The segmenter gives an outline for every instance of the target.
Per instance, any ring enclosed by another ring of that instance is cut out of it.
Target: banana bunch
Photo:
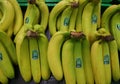
[[[118,81],[120,79],[120,75],[119,60],[118,50],[116,42],[113,37],[109,32],[104,29],[106,28],[100,28],[97,32],[98,40],[95,41],[91,46],[91,59],[93,72],[95,80],[95,83],[98,84],[110,84],[113,78],[114,81]]]
[[[0,0],[0,29],[7,33],[9,37],[13,37],[12,36],[17,34],[23,24],[23,14],[21,8],[18,3],[17,0]]]
[[[111,33],[114,37],[117,43],[118,48],[120,51],[120,46],[119,37],[118,37],[120,32],[119,31],[119,26],[120,22],[118,18],[119,18],[119,15],[120,5],[115,4],[110,6],[103,12],[101,23],[101,26]]]
[[[14,65],[15,67],[18,63],[17,60],[17,56],[15,46],[12,40],[4,31],[0,30],[0,83],[5,84],[7,84],[9,79],[11,79],[15,78],[15,74]]]
[[[47,55],[48,41],[47,37],[45,33],[47,26],[48,19],[49,13],[48,7],[47,6],[43,0],[35,0],[37,1],[32,0],[28,0],[28,5],[25,13],[24,16],[23,20],[24,20],[23,24],[20,30],[15,37],[14,41],[16,45],[16,49],[17,55],[18,64],[21,75],[25,82],[28,82],[32,80],[30,79],[33,79],[35,83],[38,83],[42,80],[40,79],[47,80],[48,80],[50,76],[50,72],[51,73],[49,68],[47,59]]]

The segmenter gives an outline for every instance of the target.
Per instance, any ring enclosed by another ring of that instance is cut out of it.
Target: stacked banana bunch
[[[42,80],[40,79],[47,80],[48,80],[50,76],[50,71],[47,60],[47,55],[48,41],[47,37],[45,33],[47,27],[49,12],[47,5],[46,5],[44,0],[28,0],[28,4],[24,15],[24,23],[21,28],[19,32],[17,34],[14,40],[15,44],[16,44],[16,48],[18,63],[19,68],[21,75],[25,82],[27,82],[31,81],[32,78],[35,83],[38,83]]]
[[[107,22],[111,20],[107,18],[113,15],[110,14],[110,8],[109,13],[105,14],[106,18],[102,17],[103,20],[101,20],[101,1],[99,0],[62,0],[56,4],[51,11],[49,17],[49,23],[48,25],[51,37],[51,38],[48,45],[48,53],[47,51],[48,59],[48,63],[51,71],[56,80],[61,81],[64,77],[66,84],[111,84],[112,80],[117,81],[120,79],[120,73],[119,58],[118,51],[117,42],[114,38],[114,37],[103,25],[107,26],[108,29],[108,23]],[[119,23],[116,24],[117,28],[115,29],[119,29]],[[117,20],[119,19],[115,20],[115,21],[119,21]],[[119,14],[118,12],[117,17]]]
[[[15,74],[14,65],[15,67],[18,63],[17,60],[17,56],[15,47],[14,43],[11,38],[13,36],[11,35],[16,35],[19,30],[21,27],[23,23],[23,18],[22,11],[17,1],[15,0],[0,0],[0,83],[5,84],[7,84],[10,78],[11,79],[15,78]]]
[[[23,23],[23,16],[22,11],[17,1],[18,0],[0,0],[0,22],[1,20],[0,25],[1,25],[0,29],[7,33],[9,37],[12,37],[12,35],[16,35],[20,29]]]

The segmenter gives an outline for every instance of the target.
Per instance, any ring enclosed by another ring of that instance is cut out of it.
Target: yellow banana
[[[14,29],[13,32],[14,30],[14,35],[16,35],[18,31],[19,31],[23,24],[23,15],[22,10],[19,4],[16,0],[7,0],[13,5],[15,13],[14,25]]]
[[[74,49],[73,47],[74,51],[73,49],[74,53],[74,57],[75,67],[75,72],[76,76],[77,84],[86,84],[87,83],[85,75],[86,72],[85,71],[83,59],[82,48],[82,39],[76,39],[74,42]],[[68,48],[69,48],[69,47],[68,46]]]
[[[109,46],[107,42],[103,41],[102,44],[102,49],[103,59],[105,70],[106,83],[109,84],[111,84],[111,78],[112,80],[111,73],[111,64],[110,57]]]
[[[16,42],[16,50],[17,54],[18,64],[20,72],[21,75],[25,82],[29,82],[31,79],[32,78],[31,71],[30,57],[29,50],[28,40],[25,33],[26,32],[22,33],[21,34],[19,39],[20,40]]]
[[[49,14],[49,10],[47,4],[45,2],[36,0],[36,5],[37,5],[39,9],[41,14],[40,19],[40,25],[44,26],[43,27],[44,33],[46,31],[48,22]]]
[[[93,10],[95,6],[94,5],[92,2],[88,2],[86,6],[84,8],[82,15],[82,30],[84,34],[85,34],[87,39],[90,41],[89,35],[91,30],[89,29],[93,26],[92,25],[91,23]],[[87,24],[87,25],[86,26],[86,24]]]
[[[66,7],[63,11],[61,15],[61,20],[60,31],[68,31],[70,20],[73,9],[71,6],[67,6],[69,7]]]
[[[38,8],[35,4],[31,4],[29,2],[24,16],[24,24],[30,24],[34,25],[38,23],[39,21],[39,19],[40,15],[39,17],[40,13],[40,12]]]
[[[38,35],[41,35],[37,38],[39,51],[40,56],[41,70],[42,79],[44,80],[48,80],[50,76],[51,72],[49,67],[47,58],[48,44],[48,40],[45,34],[41,33]]]
[[[76,79],[75,68],[74,55],[74,40],[73,39],[69,39],[65,41],[62,48],[62,64],[63,70],[65,81],[66,84],[76,84]]]
[[[59,2],[53,7],[53,8],[50,13],[49,18],[49,23],[48,24],[51,37],[54,33],[58,32],[56,30],[56,22],[58,15],[71,3],[67,2],[69,1],[63,0]]]
[[[0,68],[0,83],[4,84],[8,84],[8,79],[4,74],[2,70]]]
[[[111,19],[110,25],[112,34],[113,35],[115,40],[116,40],[119,51],[120,49],[120,41],[119,37],[120,33],[119,35],[120,31],[120,18],[119,20],[120,16],[120,12],[117,12],[116,15],[115,13]]]
[[[11,23],[12,23],[14,19],[14,13],[15,15],[14,10],[14,9],[11,3],[7,0],[0,0],[0,10],[2,11],[3,15],[3,17],[0,22],[0,29],[4,31],[6,31]],[[8,20],[8,18],[9,18],[9,19]]]
[[[110,41],[109,44],[110,57],[111,65],[111,71],[112,77],[114,81],[118,81],[120,78],[120,71],[119,60],[118,47],[116,41],[117,40],[112,40],[114,41]]]
[[[67,38],[70,36],[70,32],[64,31],[58,31],[60,32],[56,32],[51,38],[48,45],[48,52],[47,53],[48,57],[48,61],[50,69],[52,73],[56,80],[62,80],[63,76],[63,72],[60,58],[61,56],[60,51],[61,53],[61,48],[63,43],[66,39]]]
[[[1,42],[4,46],[9,55],[10,58],[13,64],[14,63],[16,66],[17,64],[17,58],[15,46],[12,40],[5,32],[1,31],[0,32],[0,38],[1,36],[0,40]]]
[[[68,30],[70,31],[74,31],[76,28],[76,22],[78,11],[78,6],[77,8],[73,8],[73,9],[70,19],[69,23],[69,27]]]
[[[61,21],[61,15],[62,13],[58,15],[56,23],[56,27],[57,27],[56,31],[60,31]]]
[[[6,50],[3,44],[0,42],[0,68],[2,71],[8,78],[13,79],[15,77],[15,73],[14,68],[11,61],[9,57],[9,55]]]
[[[105,72],[105,68],[103,62],[102,49],[101,40],[98,40],[94,42],[91,47],[91,62],[92,60],[91,64],[92,62],[92,67],[95,80],[95,83],[98,84],[106,84]]]
[[[41,70],[40,66],[41,68],[40,63],[40,56],[38,48],[37,39],[33,37],[29,37],[29,46],[30,50],[29,48],[30,55],[31,67],[33,79],[35,83],[39,83],[41,79]]]
[[[85,75],[86,79],[86,83],[89,84],[94,84],[94,76],[92,67],[91,54],[91,47],[89,41],[85,38],[83,38],[82,43],[82,54],[84,67]]]
[[[101,27],[107,29],[105,30],[111,32],[110,25],[109,26],[110,22],[110,19],[112,16],[113,15],[117,12],[118,8],[118,5],[114,4],[112,5],[111,5],[108,7],[106,9],[103,13],[101,17]]]
[[[78,12],[76,22],[76,30],[77,32],[81,32],[82,30],[82,17],[83,11],[88,2],[88,0],[85,1],[81,0],[79,1],[79,5]]]

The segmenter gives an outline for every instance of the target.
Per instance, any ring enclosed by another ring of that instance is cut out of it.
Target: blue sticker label
[[[69,18],[65,18],[64,21],[64,26],[68,26],[69,24],[70,19]]]
[[[110,59],[109,55],[105,55],[104,58],[104,64],[109,64],[110,63]]]
[[[97,23],[97,17],[98,16],[94,15],[92,17],[92,22],[93,24]]]
[[[0,61],[2,61],[3,60],[2,53],[0,53]]]
[[[26,17],[25,22],[25,23],[29,23],[29,17]]]
[[[117,24],[117,29],[120,30],[120,24]]]
[[[76,58],[76,68],[81,68],[82,66],[82,62],[80,58]]]
[[[32,59],[38,59],[38,57],[39,55],[37,50],[33,50],[32,53]]]

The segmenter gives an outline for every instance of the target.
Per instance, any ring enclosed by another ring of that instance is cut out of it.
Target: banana
[[[116,40],[115,40],[108,42],[109,44],[110,57],[111,65],[111,74],[114,81],[118,81],[120,78],[120,73],[119,60],[118,48],[116,47],[118,47],[117,44]]]
[[[52,73],[56,80],[61,80],[63,77],[63,72],[61,62],[61,58],[60,60],[61,56],[60,54],[62,45],[66,39],[70,36],[70,32],[66,31],[58,31],[60,32],[56,32],[51,38],[48,45],[48,52],[47,53],[48,57],[47,57],[50,69]]]
[[[92,67],[91,54],[91,47],[89,41],[85,38],[82,39],[82,45],[81,43],[82,47],[82,53],[84,68],[86,80],[86,83],[89,84],[94,84],[94,76]]]
[[[44,32],[47,28],[48,21],[49,17],[49,10],[47,4],[45,2],[36,0],[36,5],[37,5],[39,9],[41,14],[40,19],[40,25],[42,25],[44,30]]]
[[[75,67],[75,71],[76,73],[75,72],[76,76],[77,84],[86,84],[87,83],[86,80],[85,74],[86,72],[85,71],[83,59],[82,48],[82,39],[76,39],[74,42],[74,48],[71,48],[75,50],[73,50],[74,52],[74,57]],[[67,51],[66,49],[65,53]],[[69,47],[68,46],[68,48],[69,48]]]
[[[63,70],[65,81],[66,84],[76,84],[76,79],[75,68],[74,55],[74,40],[73,39],[69,39],[65,41],[62,48],[62,64]]]
[[[95,83],[98,84],[106,84],[105,71],[103,60],[102,51],[102,47],[101,40],[98,40],[94,42],[91,47],[91,62],[92,60],[91,64],[92,62],[92,67],[95,80]]]
[[[61,20],[60,31],[68,31],[70,20],[73,9],[71,6],[67,6],[69,7],[66,7],[63,11],[61,15]]]
[[[8,79],[4,74],[2,70],[0,68],[0,83],[4,84],[8,84]]]
[[[110,24],[112,34],[117,43],[118,48],[120,51],[120,41],[119,37],[120,33],[119,35],[120,31],[119,32],[120,24],[120,19],[119,21],[120,15],[119,16],[120,12],[117,12],[116,15],[115,13],[111,19]]]
[[[113,15],[117,12],[118,8],[118,5],[114,4],[110,6],[106,8],[106,9],[103,13],[101,17],[101,27],[107,29],[105,30],[111,32],[110,25],[109,26],[110,22],[110,19],[112,16]]]
[[[41,75],[43,80],[48,80],[50,76],[51,72],[49,67],[47,57],[47,53],[46,53],[48,50],[48,40],[45,34],[41,33],[40,32],[38,39],[37,37],[39,51],[40,56],[41,70]]]
[[[18,31],[19,31],[23,24],[23,15],[22,10],[19,4],[16,0],[7,0],[13,5],[15,13],[14,25],[14,29],[13,32],[14,30],[14,35],[16,35]]]
[[[41,68],[40,63],[40,56],[38,48],[37,39],[33,37],[29,37],[29,48],[30,56],[31,66],[32,76],[35,83],[39,83],[41,79],[41,69],[40,66]]]
[[[88,0],[84,1],[85,0],[80,0],[79,3],[78,12],[76,22],[76,30],[77,32],[81,32],[82,30],[82,17],[83,11],[88,2]]]
[[[61,21],[61,14],[63,13],[60,13],[57,18],[56,25],[57,28],[56,31],[60,31]]]
[[[106,83],[109,84],[111,84],[111,78],[112,80],[111,73],[111,68],[110,55],[108,42],[104,41],[102,43],[102,49],[103,59],[105,70]]]
[[[39,21],[39,19],[40,15],[39,17],[40,13],[39,9],[35,4],[31,4],[29,2],[24,16],[24,24],[30,24],[34,25],[38,23]]]
[[[0,22],[0,29],[4,31],[6,31],[11,23],[12,23],[14,19],[14,13],[15,15],[14,10],[14,9],[11,3],[7,0],[0,0],[0,10],[2,11],[3,15],[3,17]],[[9,19],[8,20],[8,18],[9,18]]]
[[[2,11],[0,9],[0,21],[2,19],[3,15]]]
[[[84,8],[82,15],[82,29],[83,33],[87,36],[85,37],[90,41],[89,35],[91,30],[90,29],[92,26],[92,22],[91,24],[93,10],[95,6],[92,2],[88,2],[86,6]],[[86,24],[87,24],[87,25],[86,26]]]
[[[58,2],[52,9],[49,16],[49,20],[48,25],[51,37],[54,33],[58,32],[56,30],[56,21],[59,14],[69,5],[71,4],[67,1],[65,0],[61,0],[63,1]]]
[[[69,29],[69,31],[73,31],[76,30],[76,22],[78,11],[78,6],[77,8],[73,8],[73,10],[70,18],[69,25],[68,31]]]
[[[29,49],[28,40],[25,33],[26,32],[22,33],[21,34],[19,39],[20,40],[16,42],[16,50],[17,54],[18,64],[20,72],[21,75],[25,82],[29,82],[30,81],[32,77],[31,72],[31,67],[30,60]]]
[[[91,44],[96,40],[97,40],[95,33],[97,31],[98,25],[99,24],[101,23],[98,23],[98,19],[100,16],[99,17],[100,13],[100,3],[96,3],[98,4],[95,4],[92,14],[91,18],[92,16],[91,21],[91,27],[89,33],[89,37],[88,35],[89,39],[89,40]]]
[[[15,73],[14,68],[8,54],[3,44],[0,42],[0,68],[2,71],[8,78],[13,79],[15,77]]]
[[[10,58],[13,64],[17,65],[17,58],[15,46],[12,40],[5,32],[1,31],[0,32],[0,40],[1,42],[4,46],[6,50],[9,55]]]

